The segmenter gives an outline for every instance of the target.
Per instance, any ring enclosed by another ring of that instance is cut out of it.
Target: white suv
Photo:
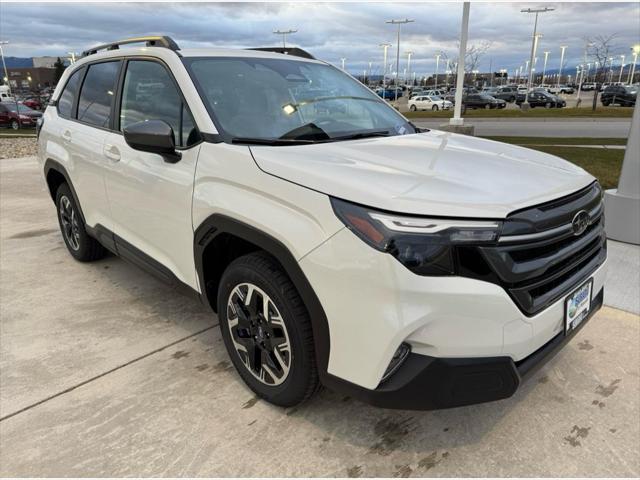
[[[217,312],[226,348],[240,376],[256,394],[277,405],[290,406],[309,398],[321,383],[378,406],[417,409],[443,408],[499,399],[512,395],[523,378],[566,342],[602,304],[606,253],[600,185],[582,169],[548,154],[476,138],[437,131],[421,131],[354,78],[296,48],[281,54],[270,51],[206,49],[182,50],[168,37],[144,37],[93,48],[64,73],[39,128],[39,160],[69,253],[80,261],[98,260],[110,251],[195,296]],[[143,41],[147,46],[119,49],[122,44]]]

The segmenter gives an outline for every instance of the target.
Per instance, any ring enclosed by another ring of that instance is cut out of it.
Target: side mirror
[[[177,163],[181,158],[181,154],[175,150],[174,133],[172,128],[167,122],[160,120],[149,120],[135,123],[124,128],[123,132],[126,143],[133,149],[162,155],[165,161],[169,163]]]

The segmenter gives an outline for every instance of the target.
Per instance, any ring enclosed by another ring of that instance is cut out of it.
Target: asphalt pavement
[[[54,206],[40,178],[34,157],[0,160],[0,476],[110,476],[386,476],[629,476],[640,476],[640,320],[631,301],[633,287],[629,280],[639,276],[638,247],[611,243],[612,267],[605,300],[610,305],[602,309],[559,354],[541,369],[510,399],[476,406],[429,412],[380,410],[324,389],[316,399],[296,408],[280,409],[259,400],[244,386],[230,364],[219,333],[217,317],[195,301],[173,291],[131,265],[113,256],[87,265],[71,259],[58,232]]]

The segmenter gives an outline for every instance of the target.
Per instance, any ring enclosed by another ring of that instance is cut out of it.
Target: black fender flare
[[[203,303],[211,305],[215,304],[217,298],[210,298],[205,284],[203,259],[206,247],[220,234],[231,234],[257,246],[271,255],[280,263],[298,291],[310,315],[314,339],[316,359],[321,381],[326,378],[330,346],[330,340],[329,329],[326,315],[320,301],[294,256],[284,244],[270,235],[252,226],[228,216],[221,214],[213,214],[205,219],[196,229],[194,237],[194,257]]]
[[[44,176],[45,180],[48,186],[48,182],[47,178],[51,170],[55,171],[63,176],[66,182],[69,187],[75,203],[78,208],[79,213],[83,223],[86,224],[85,218],[82,209],[79,199],[67,171],[63,165],[57,161],[49,158],[45,161],[44,166]],[[55,196],[55,192],[50,191],[50,194],[55,204],[56,199]]]

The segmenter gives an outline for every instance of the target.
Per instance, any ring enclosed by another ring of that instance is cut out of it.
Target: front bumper
[[[516,363],[511,357],[503,356],[480,358],[438,358],[414,354],[410,354],[402,365],[389,379],[374,390],[366,389],[332,376],[325,380],[326,385],[372,405],[384,408],[422,410],[444,409],[504,399],[512,396],[522,382],[554,356],[558,351],[576,335],[601,307],[603,303],[604,287],[592,300],[590,313],[577,328],[567,334],[561,332],[532,354]]]

